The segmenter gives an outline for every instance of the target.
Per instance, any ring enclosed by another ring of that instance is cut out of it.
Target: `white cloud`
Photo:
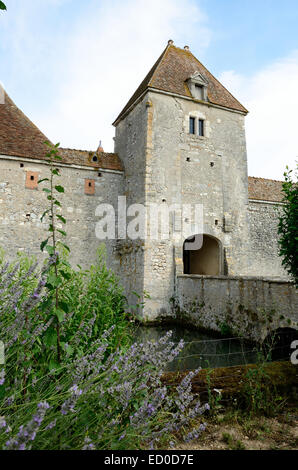
[[[256,72],[253,76],[247,77],[237,74],[233,71],[225,71],[218,79],[245,105],[250,112],[246,119],[248,159],[248,167],[249,175],[275,179],[282,179],[286,164],[294,169],[295,162],[298,158],[298,132],[297,128],[298,118],[298,50],[293,52],[288,56]]]
[[[56,66],[60,77],[54,75],[54,80],[60,80],[52,110],[48,108],[38,118],[39,123],[53,141],[60,140],[62,145],[77,148],[93,149],[97,147],[98,141],[102,139],[105,150],[113,152],[113,143],[114,129],[111,124],[159,56],[171,37],[180,47],[193,42],[195,37],[200,37],[202,52],[208,45],[211,33],[205,25],[206,19],[193,0],[182,1],[178,0],[142,0],[110,1],[90,1],[84,15],[63,45],[66,54],[58,59],[61,63]]]

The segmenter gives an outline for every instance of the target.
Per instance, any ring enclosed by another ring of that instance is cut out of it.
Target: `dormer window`
[[[201,100],[205,99],[204,98],[204,94],[203,87],[202,85],[195,84],[195,98]]]
[[[202,101],[207,101],[207,92],[208,82],[206,78],[200,73],[199,72],[195,72],[187,81],[188,86],[191,94],[194,99]]]

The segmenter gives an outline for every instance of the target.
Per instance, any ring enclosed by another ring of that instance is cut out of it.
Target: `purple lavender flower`
[[[38,431],[44,418],[46,413],[50,406],[47,402],[42,402],[38,404],[36,413],[30,421],[25,425],[21,425],[18,432],[17,436],[8,440],[6,443],[5,448],[8,450],[23,450],[30,449],[32,444],[31,444],[35,439]]]
[[[5,371],[3,368],[0,372],[0,386],[4,384],[5,382]]]
[[[86,437],[84,441],[84,445],[82,450],[96,450],[95,446],[94,445],[89,437]]]

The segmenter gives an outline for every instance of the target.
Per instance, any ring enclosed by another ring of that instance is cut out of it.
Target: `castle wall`
[[[4,248],[9,259],[14,259],[17,251],[40,256],[40,243],[48,236],[46,219],[43,223],[39,219],[50,203],[46,198],[46,193],[41,190],[44,184],[38,185],[36,189],[30,189],[30,185],[34,184],[36,180],[32,182],[28,176],[33,173],[39,179],[49,177],[49,166],[44,163],[39,163],[33,160],[0,156],[0,247]],[[96,208],[101,202],[111,204],[116,207],[118,194],[122,186],[123,176],[121,172],[94,169],[56,164],[60,168],[61,178],[57,178],[57,183],[65,187],[65,194],[60,193],[58,198],[62,205],[62,213],[67,221],[65,229],[60,224],[59,227],[67,232],[66,242],[71,248],[70,259],[74,266],[78,264],[85,268],[96,261],[96,250],[103,242],[96,238],[95,230],[96,222],[100,219],[94,215]],[[107,264],[117,272],[119,263],[114,254],[115,246],[115,240],[105,242],[107,254]],[[93,181],[89,195],[85,194],[86,187],[86,180]]]
[[[298,328],[298,307],[297,294],[294,284],[291,283],[256,277],[227,277],[184,275],[178,277],[177,293],[174,312],[179,321],[191,323],[197,327],[220,332],[223,326],[229,326],[232,335],[239,336],[252,340],[261,341],[271,332],[279,328]]]
[[[250,200],[248,209],[249,229],[249,240],[248,249],[249,269],[250,275],[254,275],[280,279],[288,280],[288,275],[282,265],[282,260],[279,255],[278,234],[278,222],[282,207],[280,204]]]
[[[145,204],[145,188],[146,166],[147,138],[147,127],[148,123],[147,119],[146,102],[145,98],[139,103],[138,103],[124,119],[120,121],[116,128],[115,143],[115,151],[119,156],[124,167],[124,190],[122,194],[126,197],[127,208],[134,204]],[[136,305],[142,303],[144,299],[144,241],[142,237],[138,240],[132,240],[124,235],[118,234],[117,249],[117,256],[119,260],[119,269],[122,285],[124,286],[129,305]],[[127,225],[135,217],[131,216],[127,218]],[[137,306],[136,312],[138,315],[140,309]]]

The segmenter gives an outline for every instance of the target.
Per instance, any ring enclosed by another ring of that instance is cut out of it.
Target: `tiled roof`
[[[5,100],[4,104],[0,104],[0,155],[14,156],[26,158],[45,160],[48,149],[44,142],[49,140],[23,113],[14,103],[5,91],[4,93]],[[65,149],[61,148],[59,151],[63,163],[68,164],[75,164],[83,166],[91,166],[104,169],[119,170],[123,169],[121,162],[117,154],[101,152],[92,152],[79,150]],[[98,162],[93,162],[93,156],[96,154],[98,158]]]
[[[44,143],[47,139],[45,135],[30,121],[14,103],[7,94],[8,93],[4,92],[4,104],[0,104],[0,154],[4,155],[25,157],[38,158],[43,158],[47,152],[47,148]]]
[[[207,93],[209,102],[218,105],[246,113],[248,112],[245,107],[240,104],[231,94],[198,60],[189,50],[179,48],[171,44],[169,44],[126,105],[117,118],[114,123],[115,124],[122,119],[126,112],[142,94],[147,88],[153,88],[176,94],[183,96],[192,97],[185,81],[196,72],[198,72],[203,75],[208,81],[208,89]]]
[[[100,152],[96,151],[89,151],[83,150],[69,149],[59,148],[59,155],[63,158],[63,163],[74,164],[84,166],[92,166],[96,168],[115,170],[123,171],[123,167],[120,159],[117,154],[113,153]],[[95,162],[92,160],[95,155],[99,159]]]
[[[283,182],[275,180],[259,178],[255,177],[248,177],[248,191],[250,199],[267,201],[274,202],[281,202],[283,198],[282,187]]]

